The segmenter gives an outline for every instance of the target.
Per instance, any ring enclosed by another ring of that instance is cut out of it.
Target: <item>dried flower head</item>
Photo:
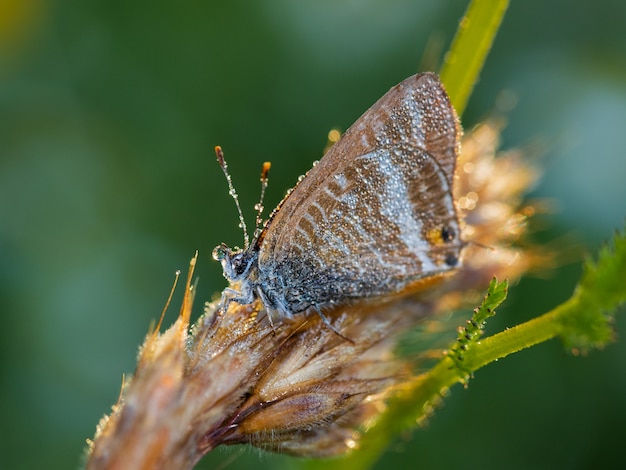
[[[271,327],[260,302],[247,305],[232,303],[226,314],[220,314],[217,303],[206,304],[204,315],[189,329],[194,290],[191,280],[196,257],[192,262],[181,313],[174,325],[164,332],[150,332],[140,352],[134,377],[126,382],[111,415],[102,419],[90,448],[87,469],[144,468],[191,468],[202,456],[219,445],[245,443],[272,451],[307,456],[336,456],[358,447],[360,435],[385,408],[385,400],[396,387],[412,377],[410,363],[393,353],[400,335],[424,319],[467,303],[467,294],[484,288],[492,276],[518,278],[529,266],[524,250],[513,245],[524,233],[531,208],[520,208],[521,196],[537,176],[517,151],[496,156],[501,123],[493,121],[478,126],[464,138],[455,181],[455,197],[464,222],[463,237],[468,243],[460,271],[410,296],[340,306],[324,313],[336,329],[352,341],[348,341],[326,326],[317,313],[300,314]]]

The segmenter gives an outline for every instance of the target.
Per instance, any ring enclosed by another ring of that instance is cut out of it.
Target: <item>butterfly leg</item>
[[[325,316],[317,305],[312,305],[312,306],[315,310],[325,325],[334,333],[346,341],[351,342],[349,343],[355,344],[355,342],[349,338],[340,333],[330,322],[326,316]]]
[[[250,291],[249,295],[245,295],[244,292],[234,289],[227,287],[222,292],[220,303],[220,309],[222,313],[226,313],[229,307],[231,302],[236,302],[242,305],[248,305],[254,301],[254,295]]]

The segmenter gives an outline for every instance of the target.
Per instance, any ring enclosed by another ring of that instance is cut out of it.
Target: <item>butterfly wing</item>
[[[390,90],[357,121],[293,190],[272,215],[259,241],[259,276],[268,296],[277,298],[273,303],[292,313],[311,306],[351,298],[385,294],[401,290],[415,280],[452,269],[456,265],[460,252],[459,228],[452,193],[452,183],[460,133],[457,117],[441,84],[435,74],[426,73],[410,77]]]

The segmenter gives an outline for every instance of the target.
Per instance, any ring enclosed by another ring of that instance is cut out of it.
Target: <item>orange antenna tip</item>
[[[267,179],[269,170],[270,170],[271,166],[271,162],[264,162],[262,169],[261,175],[261,179],[262,181]]]
[[[215,146],[215,151],[219,165],[223,167],[225,162],[224,157],[223,151],[221,147],[222,146]]]

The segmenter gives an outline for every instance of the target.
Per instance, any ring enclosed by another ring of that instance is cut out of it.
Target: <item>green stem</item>
[[[576,314],[579,304],[577,297],[573,297],[551,311],[539,317],[526,322],[489,337],[473,345],[471,350],[466,353],[463,364],[467,369],[474,371],[488,364],[511,354],[561,335],[564,331],[564,319]]]
[[[463,113],[466,105],[500,25],[510,0],[472,0],[460,24],[450,50],[445,57],[440,75],[455,108],[460,117]]]

